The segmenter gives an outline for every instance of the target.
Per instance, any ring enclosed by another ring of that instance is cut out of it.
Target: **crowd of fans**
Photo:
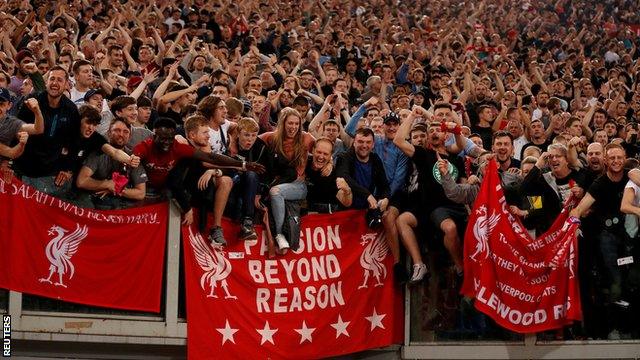
[[[176,201],[187,225],[194,221],[194,208],[214,213],[209,238],[214,245],[225,245],[228,237],[219,226],[225,213],[241,223],[240,239],[256,239],[254,225],[263,209],[272,216],[274,241],[282,251],[294,245],[286,226],[294,202],[311,212],[331,213],[345,209],[367,209],[368,224],[383,227],[395,261],[395,281],[417,283],[447,267],[453,269],[453,288],[463,279],[463,235],[469,208],[475,199],[487,161],[497,159],[510,209],[535,237],[546,231],[570,197],[579,202],[572,214],[583,217],[579,264],[584,322],[572,330],[572,336],[613,339],[638,335],[639,328],[627,320],[638,318],[640,275],[636,265],[618,266],[619,257],[639,256],[636,236],[640,209],[640,171],[635,170],[639,148],[640,95],[638,33],[640,10],[633,0],[546,0],[533,2],[505,0],[373,1],[176,0],[106,2],[101,0],[49,1],[6,1],[0,7],[0,160],[3,177],[18,176],[23,182],[78,205],[100,209],[121,209],[168,197]],[[400,251],[405,248],[413,263],[407,274]],[[440,258],[430,270],[424,254]]]

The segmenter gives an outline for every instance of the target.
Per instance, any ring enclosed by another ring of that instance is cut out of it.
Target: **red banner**
[[[206,359],[212,357],[246,359],[270,358],[309,359],[345,354],[402,342],[404,323],[401,290],[393,284],[392,257],[383,237],[367,228],[362,211],[348,211],[330,215],[310,215],[302,218],[299,250],[269,260],[265,232],[258,226],[259,240],[243,242],[237,239],[238,226],[227,222],[223,223],[224,232],[229,244],[226,248],[211,247],[201,235],[188,227],[183,227],[183,240],[187,291],[188,343],[188,355],[190,359]]]
[[[168,211],[166,203],[132,209],[116,211],[101,211],[78,207],[43,193],[14,179],[11,183],[0,182],[0,287],[16,291],[84,304],[114,308],[156,312],[160,312],[160,307]]]
[[[528,333],[558,328],[581,319],[581,311],[577,273],[577,237],[578,222],[569,217],[565,208],[548,231],[536,239],[532,239],[520,221],[509,213],[499,178],[495,161],[490,162],[466,230],[464,252],[464,281],[461,293],[474,299],[476,308],[489,316],[502,326],[515,332]]]

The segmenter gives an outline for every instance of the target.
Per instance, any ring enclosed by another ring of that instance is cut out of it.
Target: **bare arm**
[[[25,143],[19,143],[16,145],[12,147],[10,147],[6,145],[0,143],[0,156],[5,157],[11,159],[15,159],[19,157],[23,154],[25,146]]]
[[[620,211],[626,214],[630,214],[640,216],[640,207],[638,207],[633,204],[635,196],[635,192],[634,188],[625,188],[622,199],[621,204]]]
[[[34,113],[34,117],[35,121],[34,124],[22,124],[21,130],[26,132],[30,135],[35,135],[44,133],[44,121],[42,113],[38,103],[35,98],[31,98],[26,100],[24,104]]]
[[[572,210],[570,214],[572,216],[581,217],[585,212],[591,208],[591,206],[595,203],[595,199],[587,192],[577,206],[577,207]]]
[[[91,177],[94,172],[88,166],[83,166],[79,173],[76,181],[76,185],[81,189],[92,191],[113,191],[115,187],[113,180],[96,180]]]
[[[146,195],[146,183],[142,182],[144,183],[137,184],[134,188],[124,188],[120,194],[122,197],[130,199],[139,201],[144,200],[144,199]]]
[[[414,109],[410,115],[404,119],[398,129],[394,138],[393,142],[407,157],[412,158],[415,152],[415,148],[407,139],[409,135],[413,122],[416,116],[417,111]]]
[[[131,155],[131,156],[122,150],[114,148],[111,144],[105,144],[100,148],[105,154],[117,161],[123,164],[132,165],[132,160],[138,157]]]

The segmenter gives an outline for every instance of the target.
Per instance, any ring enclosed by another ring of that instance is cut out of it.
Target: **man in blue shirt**
[[[400,122],[399,116],[394,113],[389,113],[383,119],[383,124],[384,136],[375,135],[374,144],[374,151],[382,160],[390,189],[390,194],[392,195],[402,188],[407,177],[409,161],[407,157],[393,142],[396,133]],[[358,123],[366,112],[367,108],[375,105],[377,98],[373,97],[363,104],[359,108],[353,115],[345,128],[345,132],[351,136],[354,137]]]

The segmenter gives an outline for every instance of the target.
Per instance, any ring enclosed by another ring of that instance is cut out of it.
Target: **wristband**
[[[242,170],[244,171],[248,170],[246,168],[246,162],[244,159],[242,162]]]

